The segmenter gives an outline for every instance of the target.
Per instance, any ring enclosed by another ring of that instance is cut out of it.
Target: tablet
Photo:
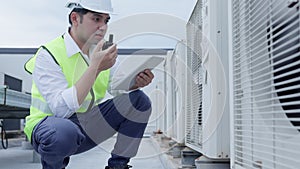
[[[145,69],[149,69],[151,70],[164,61],[165,57],[166,56],[160,56],[154,55],[156,56],[148,55],[130,55],[125,58],[121,61],[119,65],[116,69],[112,77],[111,84],[111,85],[112,90],[128,90],[134,85],[137,74],[145,70]]]

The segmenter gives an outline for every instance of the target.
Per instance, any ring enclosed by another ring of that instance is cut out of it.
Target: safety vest
[[[68,88],[75,85],[75,84],[80,78],[88,67],[88,64],[80,53],[75,54],[70,57],[68,57],[66,53],[66,49],[63,37],[61,36],[48,43],[44,46],[40,47],[37,53],[43,48],[48,51],[54,60],[61,68],[63,72],[68,83]],[[31,98],[30,115],[26,117],[26,123],[24,131],[27,136],[30,141],[31,139],[32,131],[37,123],[47,116],[52,116],[53,114],[45,100],[40,93],[36,85],[33,80],[32,85],[31,94]],[[108,70],[101,72],[96,79],[93,87],[76,113],[83,113],[89,111],[94,105],[99,103],[105,95],[108,85],[110,70]],[[35,61],[37,54],[35,54],[25,65],[25,70],[31,74],[34,69]]]

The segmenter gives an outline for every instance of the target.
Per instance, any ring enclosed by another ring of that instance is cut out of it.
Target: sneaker
[[[128,169],[133,167],[129,165],[128,164],[125,168],[123,167],[117,167],[111,168],[113,167],[106,166],[105,169]]]

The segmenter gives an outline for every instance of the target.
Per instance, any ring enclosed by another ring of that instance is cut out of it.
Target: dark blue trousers
[[[118,96],[94,107],[89,112],[83,113],[76,113],[68,119],[59,118],[52,116],[47,117],[37,124],[32,135],[32,144],[34,148],[41,156],[41,161],[44,169],[60,169],[66,167],[69,161],[70,156],[76,154],[84,152],[96,146],[111,137],[117,132],[117,140],[111,153],[111,157],[108,161],[108,166],[115,167],[126,166],[130,159],[135,156],[137,152],[151,113],[151,104],[149,99],[140,89],[132,92]]]

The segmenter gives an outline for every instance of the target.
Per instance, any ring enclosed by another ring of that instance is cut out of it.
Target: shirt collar
[[[71,36],[68,30],[64,35],[64,40],[66,48],[67,56],[70,57],[74,55],[75,54],[80,52],[82,55],[83,53],[78,46]]]

